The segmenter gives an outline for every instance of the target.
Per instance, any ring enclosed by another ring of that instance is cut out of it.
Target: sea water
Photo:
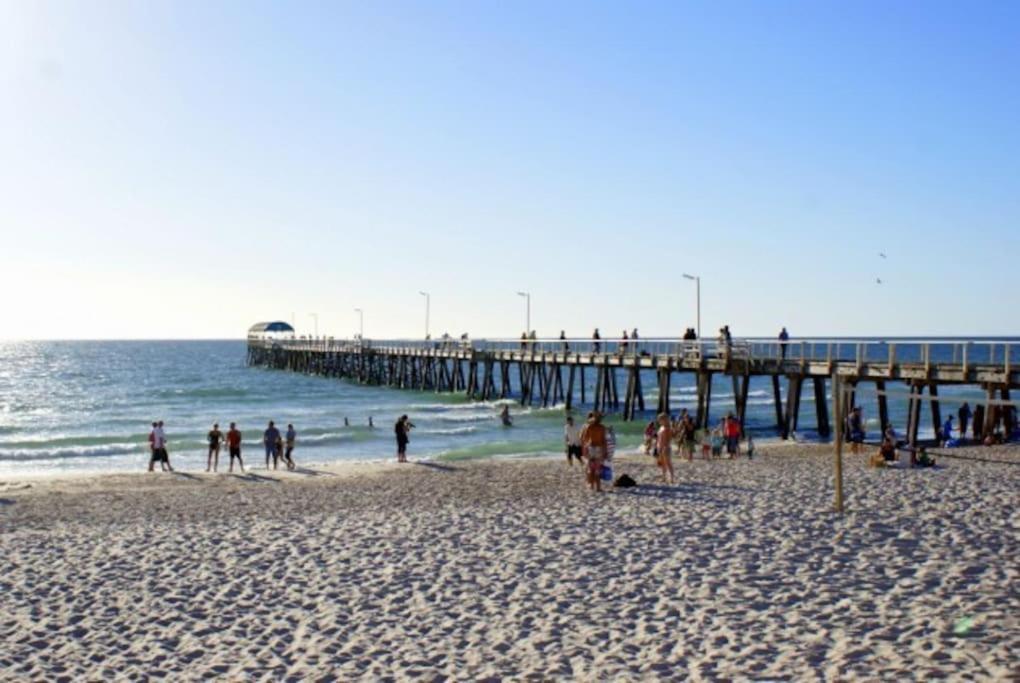
[[[477,402],[459,394],[424,392],[360,385],[349,381],[246,366],[244,341],[57,341],[0,343],[0,473],[65,471],[133,471],[148,467],[147,437],[153,420],[164,420],[172,465],[185,469],[205,469],[206,435],[216,421],[224,433],[233,420],[245,437],[245,464],[265,464],[261,435],[271,419],[283,430],[292,422],[299,436],[295,456],[299,464],[394,458],[394,421],[406,413],[414,424],[409,451],[411,457],[450,460],[491,457],[562,456],[564,408],[525,407],[513,400]],[[751,379],[746,420],[759,439],[775,436],[776,424],[771,381],[765,377]],[[647,412],[631,423],[610,415],[622,452],[638,449],[644,428],[658,402],[653,372],[643,374]],[[696,391],[693,374],[674,374],[670,399],[673,412],[696,409]],[[712,387],[712,421],[734,408],[731,377],[717,376]],[[815,438],[814,398],[810,383],[805,383],[801,404],[799,437]],[[976,388],[942,388],[943,414],[954,414],[961,400],[982,397]],[[863,385],[857,396],[873,434],[878,430],[873,390]],[[890,399],[890,417],[902,434],[906,419],[906,399]],[[509,404],[514,426],[504,427],[498,415],[504,404]],[[585,374],[589,402],[594,393],[594,371]],[[932,433],[926,408],[924,435]],[[582,415],[591,407],[576,405],[575,412]],[[618,380],[621,393],[626,381],[622,373]]]

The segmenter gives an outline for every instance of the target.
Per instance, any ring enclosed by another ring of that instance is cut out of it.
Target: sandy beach
[[[594,496],[582,486],[580,471],[558,460],[332,466],[290,473],[256,470],[245,477],[191,473],[9,480],[0,483],[0,543],[5,569],[0,579],[0,676],[6,679],[218,678],[267,680],[450,679],[930,680],[936,678],[1007,680],[1020,675],[1020,495],[1020,450],[1003,448],[956,452],[987,460],[941,459],[939,469],[867,470],[863,456],[846,458],[847,515],[832,515],[831,446],[773,446],[755,460],[678,463],[679,486],[658,485],[649,457],[619,457],[616,471],[632,473],[641,487]]]

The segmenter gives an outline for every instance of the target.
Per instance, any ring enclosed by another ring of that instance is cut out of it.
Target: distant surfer
[[[500,416],[503,426],[508,427],[512,427],[513,425],[509,410],[509,405],[504,405],[500,414]]]

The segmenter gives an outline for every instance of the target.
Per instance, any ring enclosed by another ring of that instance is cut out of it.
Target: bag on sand
[[[615,487],[622,488],[627,488],[636,486],[636,482],[630,475],[626,474],[621,474],[617,479],[615,483]]]
[[[611,482],[613,479],[613,471],[611,465],[607,464],[603,464],[601,471],[601,477],[602,481]]]

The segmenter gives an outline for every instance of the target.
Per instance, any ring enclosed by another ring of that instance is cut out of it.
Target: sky
[[[524,291],[531,292],[531,325],[539,336],[588,336],[597,325],[605,338],[637,326],[644,337],[680,335],[697,321],[695,287],[682,273],[701,276],[701,325],[706,336],[726,323],[735,336],[774,335],[782,324],[795,336],[1017,335],[1020,310],[1020,2],[881,2],[254,2],[0,0],[0,288],[6,320],[0,338],[241,338],[254,321],[293,320],[301,333],[318,332],[344,338],[357,332],[361,307],[366,338],[411,338],[425,334],[425,290],[431,294],[431,333],[493,338],[518,336],[525,325]]]

